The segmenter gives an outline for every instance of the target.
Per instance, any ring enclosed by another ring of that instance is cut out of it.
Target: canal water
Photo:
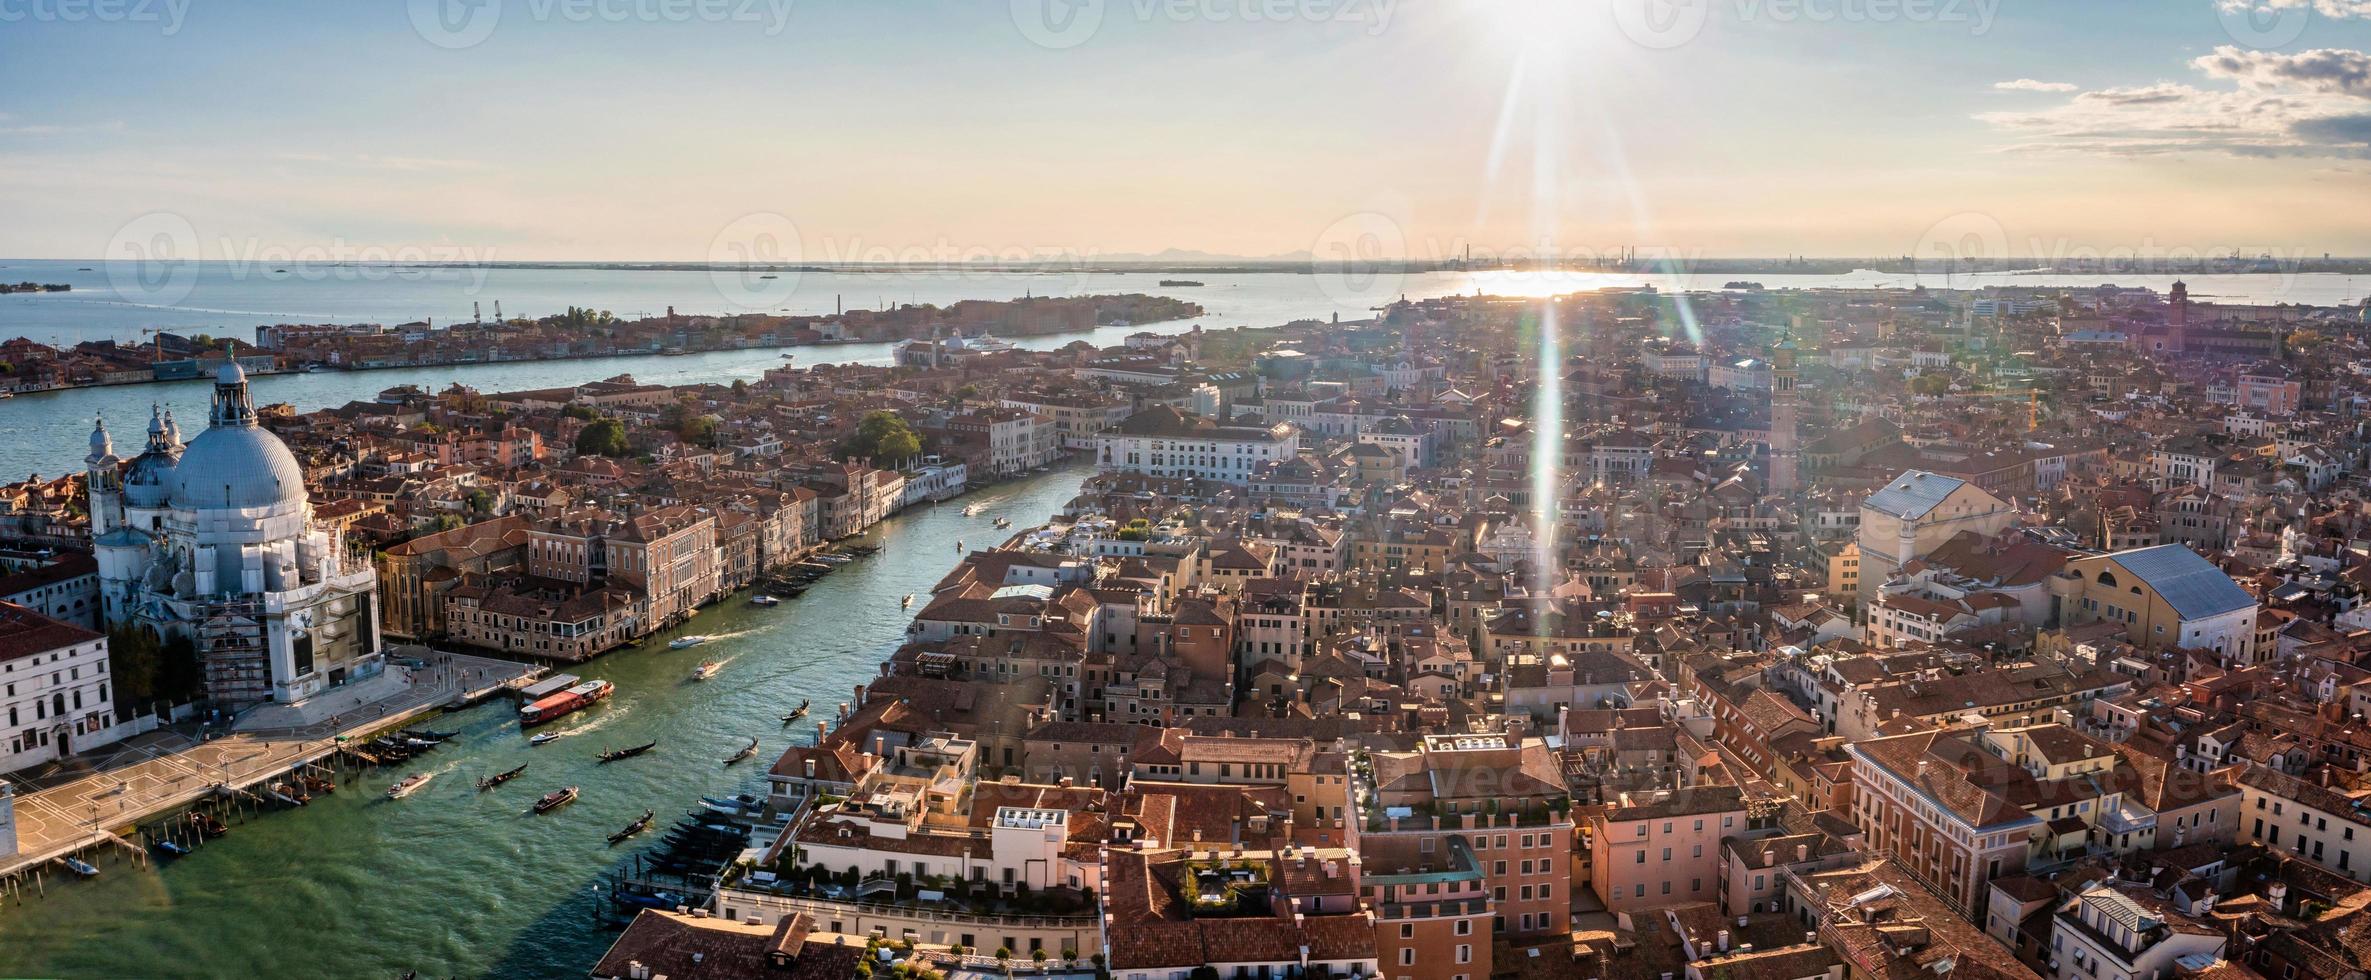
[[[461,736],[405,766],[367,774],[303,809],[261,815],[186,858],[146,871],[110,857],[94,882],[50,880],[47,895],[0,908],[0,976],[330,978],[394,977],[414,969],[423,977],[582,977],[616,935],[595,923],[593,888],[704,796],[752,790],[785,745],[812,743],[816,720],[830,718],[900,642],[910,617],[899,598],[925,592],[959,560],[955,545],[990,546],[1007,536],[990,525],[1000,515],[1024,527],[1046,519],[1073,497],[1088,469],[1075,465],[979,491],[950,504],[909,509],[866,535],[884,550],[843,567],[798,599],[761,610],[739,595],[708,608],[682,628],[568,671],[617,683],[612,700],[549,726],[567,737],[543,747],[529,747],[507,702],[493,702],[426,722],[427,727],[460,730]],[[571,784],[583,787],[580,801],[547,816],[529,812],[537,795]],[[660,814],[654,831],[613,849],[604,840],[649,808]],[[383,797],[388,784],[412,771],[438,774],[426,787],[400,802]],[[637,758],[599,766],[596,751],[657,739],[658,748]],[[510,784],[480,794],[473,780],[525,762],[530,768]],[[721,763],[753,735],[762,739],[759,756],[727,769]],[[667,651],[665,640],[688,632],[721,637],[685,651]],[[811,716],[786,729],[779,719],[804,698],[815,702]],[[717,676],[700,683],[688,679],[702,659],[721,662]],[[960,511],[974,501],[985,506],[976,518]]]

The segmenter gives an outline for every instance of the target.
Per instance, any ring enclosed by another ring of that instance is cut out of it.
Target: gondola
[[[651,824],[655,816],[655,811],[647,810],[641,818],[619,831],[608,836],[608,842],[612,847],[644,830]]]
[[[479,779],[476,785],[481,792],[493,789],[519,776],[528,768],[528,764],[523,763],[516,768]]]
[[[758,751],[760,739],[752,737],[746,746],[724,761],[724,766],[731,766],[754,756]]]
[[[783,724],[788,725],[805,716],[809,711],[811,704],[810,699],[803,699],[800,705],[792,712],[782,717]]]
[[[460,733],[456,731],[441,732],[424,729],[406,729],[399,733],[408,737],[417,738],[441,742],[456,737]]]
[[[599,762],[606,763],[617,761],[642,754],[656,747],[657,741],[653,740],[638,746],[622,749],[605,751],[599,754]]]
[[[229,828],[218,819],[210,815],[192,811],[188,816],[188,822],[199,831],[202,836],[208,839],[216,839],[227,835]]]
[[[546,794],[533,805],[534,812],[542,815],[574,801],[579,797],[579,787],[570,786]]]

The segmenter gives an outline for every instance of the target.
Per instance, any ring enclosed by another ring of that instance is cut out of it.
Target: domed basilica
[[[208,696],[219,702],[298,701],[380,671],[383,666],[374,602],[375,571],[366,557],[348,554],[341,529],[314,523],[302,466],[281,440],[260,426],[244,371],[230,359],[218,372],[208,428],[184,446],[170,413],[152,412],[144,451],[127,462],[116,456],[103,420],[94,428],[87,460],[92,530],[101,579],[103,617],[110,626],[134,623],[193,640],[204,668]]]

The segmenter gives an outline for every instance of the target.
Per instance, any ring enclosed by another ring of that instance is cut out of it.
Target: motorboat
[[[598,758],[601,763],[607,763],[633,757],[649,751],[654,748],[657,743],[655,739],[644,744],[623,749],[610,750],[600,753]]]
[[[541,746],[557,740],[561,738],[561,734],[557,733],[548,732],[535,735],[530,738],[530,742],[531,746]]]
[[[752,736],[746,746],[724,761],[724,766],[731,766],[752,757],[758,752],[760,740]]]
[[[649,827],[655,817],[655,811],[647,810],[639,819],[619,831],[609,835],[608,840],[609,845],[614,846],[640,833]]]
[[[160,839],[154,842],[154,848],[167,855],[177,857],[190,855],[194,851],[187,846],[169,839]]]
[[[679,637],[669,642],[668,646],[669,650],[680,650],[700,645],[710,640],[710,636],[694,634]]]
[[[575,801],[579,795],[579,787],[570,786],[546,794],[534,804],[534,811],[539,814],[546,813]]]
[[[966,517],[972,517],[976,516],[984,510],[984,505],[975,502],[964,507],[961,514]]]
[[[477,782],[477,787],[481,792],[490,790],[518,777],[529,767],[525,762],[513,769],[482,778]]]
[[[416,773],[405,777],[390,787],[387,793],[388,799],[402,799],[416,792],[433,778],[434,773]]]
[[[715,661],[704,661],[692,672],[692,679],[696,681],[704,681],[713,676],[720,667]]]
[[[701,805],[711,813],[730,817],[761,808],[765,800],[752,794],[741,794],[730,798],[700,797]],[[729,834],[739,834],[738,830],[720,827],[708,832],[720,835]],[[693,810],[695,816],[708,816]],[[707,827],[703,824],[694,826]]]
[[[749,604],[760,607],[772,607],[780,604],[781,599],[769,594],[761,593],[752,597]]]
[[[815,555],[813,559],[835,566],[845,565],[854,562],[854,557],[842,554],[827,553]]]
[[[611,892],[612,902],[622,907],[670,910],[689,904],[690,900],[685,896],[674,892],[662,891],[640,892],[617,888]]]
[[[83,878],[92,878],[100,875],[100,870],[95,866],[78,858],[68,857],[61,859],[61,863],[70,871]]]

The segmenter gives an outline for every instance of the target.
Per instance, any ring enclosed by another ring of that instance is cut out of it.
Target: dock
[[[438,652],[434,668],[413,671],[392,667],[366,690],[331,692],[300,705],[266,705],[242,715],[228,732],[187,733],[161,729],[112,746],[93,771],[53,786],[19,788],[14,804],[19,849],[0,857],[0,894],[6,894],[44,866],[95,849],[120,847],[146,855],[126,834],[165,815],[218,801],[242,807],[281,795],[268,786],[303,771],[330,772],[376,762],[346,743],[363,741],[432,714],[516,692],[542,676],[542,666]]]

